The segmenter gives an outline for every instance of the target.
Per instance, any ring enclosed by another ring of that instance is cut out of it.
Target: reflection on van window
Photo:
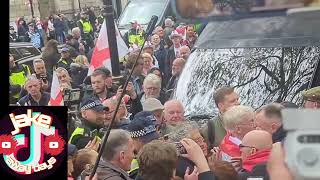
[[[148,24],[150,20],[153,15],[160,16],[162,12],[163,12],[165,8],[166,2],[165,0],[157,1],[151,1],[149,0],[146,4],[146,1],[137,0],[135,1],[131,1],[123,12],[123,13],[120,18],[119,22],[119,26],[123,26],[131,24],[129,23],[136,20],[139,24]]]
[[[302,102],[301,91],[307,88],[311,79],[320,56],[320,47],[309,47],[268,48],[250,48],[210,49],[206,50],[200,49],[196,49],[190,56],[180,77],[177,87],[175,96],[185,104],[186,115],[191,114],[208,114],[213,115],[217,114],[217,110],[213,101],[212,94],[218,88],[225,85],[229,86],[233,86],[240,96],[240,100],[242,104],[257,108],[265,104],[277,101],[277,102],[288,101],[298,104]]]

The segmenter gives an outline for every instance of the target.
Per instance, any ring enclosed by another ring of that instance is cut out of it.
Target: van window
[[[161,19],[159,16],[162,14],[165,9],[165,8],[167,1],[163,0],[151,1],[146,2],[146,1],[137,0],[135,1],[130,1],[129,3],[123,12],[119,20],[119,26],[123,26],[131,24],[129,23],[136,20],[139,24],[148,24],[152,16],[154,15],[158,16],[160,20]]]
[[[40,55],[41,54],[39,50],[33,47],[21,47],[17,48],[17,49],[23,57],[27,57]]]

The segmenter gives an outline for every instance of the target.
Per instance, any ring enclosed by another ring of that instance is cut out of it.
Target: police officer
[[[92,140],[96,135],[100,141],[104,133],[103,132],[104,123],[106,116],[106,112],[109,111],[109,107],[103,106],[101,102],[93,98],[85,98],[80,105],[81,117],[80,119],[82,124],[73,131],[69,140],[69,144],[73,144],[77,146],[78,149],[81,149],[85,147],[87,143],[91,140]]]
[[[66,46],[67,47],[62,48],[61,53],[61,58],[57,63],[57,67],[62,67],[69,71],[70,70],[70,66],[73,61],[71,57],[70,49]]]
[[[137,21],[132,21],[131,24],[131,29],[127,32],[125,33],[124,38],[125,41],[128,47],[132,47],[135,44],[139,46],[143,46],[142,45],[144,41],[144,36],[145,32],[140,28],[137,26],[139,26]]]
[[[20,92],[27,79],[28,76],[31,75],[31,70],[28,65],[23,65],[25,64],[20,65],[16,63],[14,58],[12,54],[9,54],[9,73],[10,91],[10,104],[15,104],[18,100],[20,96]]]
[[[303,92],[303,95],[302,93],[304,100],[304,108],[316,109],[320,109],[320,86],[316,86],[318,87],[315,87]]]
[[[81,12],[80,17],[80,19],[77,24],[80,29],[81,33],[81,38],[85,41],[86,51],[87,53],[88,51],[90,46],[92,49],[94,46],[93,38],[94,36],[93,28],[90,22],[89,23],[87,12]]]

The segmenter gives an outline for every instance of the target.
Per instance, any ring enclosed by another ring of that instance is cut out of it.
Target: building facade
[[[81,7],[81,8],[90,7],[94,7],[98,10],[99,7],[102,7],[103,3],[103,0],[31,0],[33,6],[34,16],[43,18],[47,17],[51,14],[56,13],[62,13],[70,17],[76,12],[79,11],[79,3]],[[9,7],[10,15],[10,22],[15,22],[19,17],[24,16],[27,21],[31,19],[32,17],[30,4],[30,0],[10,0],[10,9]],[[122,9],[124,8],[128,1],[129,0],[112,0],[113,4],[118,3],[120,3]]]

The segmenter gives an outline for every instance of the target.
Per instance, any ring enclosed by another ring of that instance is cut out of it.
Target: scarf
[[[253,168],[257,165],[262,163],[267,162],[268,159],[271,151],[269,150],[261,150],[263,151],[258,151],[254,154],[249,156],[243,161],[243,166],[242,164],[243,169],[244,169],[249,172],[251,172]]]
[[[241,140],[235,137],[231,136],[231,133],[229,132],[227,132],[226,136],[224,138],[221,142],[221,143],[219,147],[221,151],[222,160],[230,162],[231,158],[233,157],[237,157],[241,156],[241,154],[239,146],[241,144]]]

